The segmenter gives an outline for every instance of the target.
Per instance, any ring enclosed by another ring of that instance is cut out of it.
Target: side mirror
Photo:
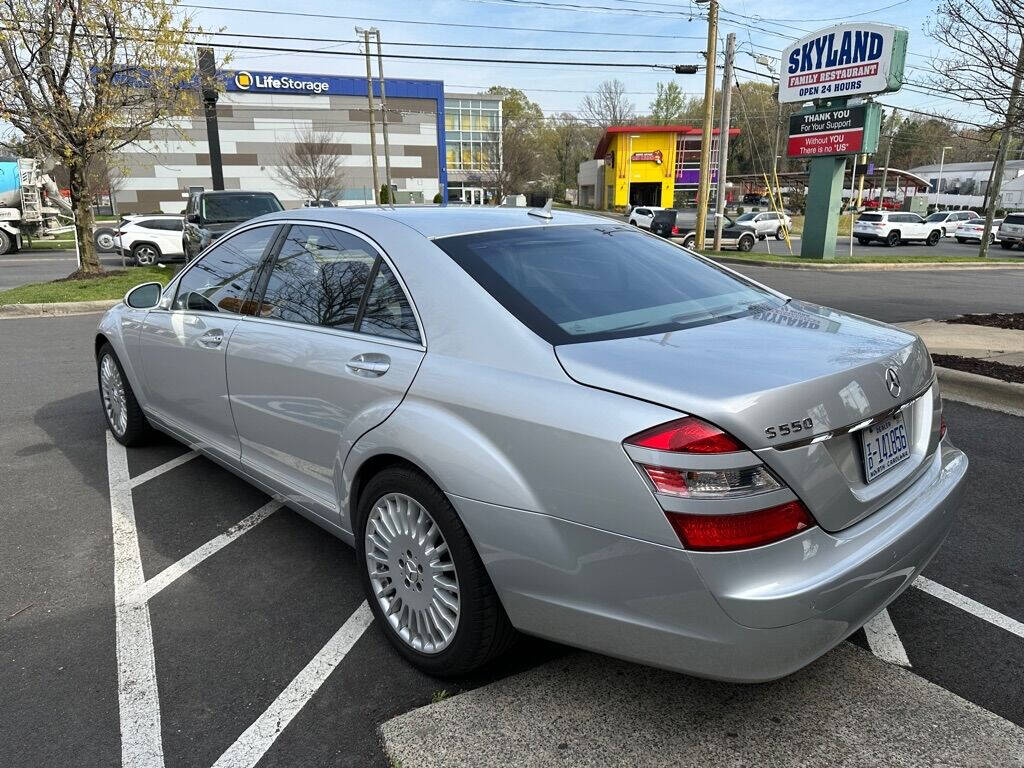
[[[135,287],[127,292],[123,300],[125,304],[129,307],[137,309],[150,309],[156,307],[160,301],[163,289],[163,285],[157,282],[148,282]]]
[[[190,223],[198,224],[200,221],[199,215],[196,213],[191,213],[186,215],[186,220]]]

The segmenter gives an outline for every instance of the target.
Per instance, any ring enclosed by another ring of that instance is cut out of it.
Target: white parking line
[[[372,622],[373,615],[365,600],[335,634],[264,712],[217,760],[212,768],[250,768],[255,766],[299,711],[303,708]]]
[[[198,451],[192,450],[135,477],[130,479],[129,484],[132,489],[184,464],[200,455]]]
[[[1019,637],[1024,638],[1024,623],[1002,614],[978,602],[942,585],[919,575],[913,586],[927,593],[1007,631]]]
[[[108,476],[113,535],[115,616],[122,759],[122,768],[161,768],[164,764],[161,734],[161,718],[154,657],[151,621],[147,603],[135,597],[144,582],[126,452],[108,431],[106,435]]]
[[[166,568],[141,586],[139,598],[147,601],[163,589],[234,540],[253,528],[283,506],[282,501],[272,500],[221,534]]]
[[[865,624],[864,628],[871,651],[879,658],[890,663],[909,668],[911,665],[905,649],[897,633],[887,609],[884,609]]]

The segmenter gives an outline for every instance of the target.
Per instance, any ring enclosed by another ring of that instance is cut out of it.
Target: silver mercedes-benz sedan
[[[138,445],[153,427],[184,441],[355,546],[367,598],[383,632],[405,658],[431,674],[464,674],[495,658],[521,632],[636,661],[719,679],[760,682],[799,670],[856,630],[909,586],[939,548],[950,527],[968,460],[945,436],[942,405],[928,353],[919,337],[888,325],[794,300],[663,240],[612,220],[559,211],[422,208],[290,210],[253,220],[221,239],[169,283],[138,286],[103,317],[95,338],[100,394],[110,429],[124,445]]]

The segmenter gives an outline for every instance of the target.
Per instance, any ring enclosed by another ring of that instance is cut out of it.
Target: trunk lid
[[[749,447],[799,495],[825,530],[839,530],[863,518],[893,497],[916,477],[938,439],[933,397],[918,397],[932,386],[932,365],[925,346],[916,335],[874,321],[795,301],[781,308],[669,333],[556,346],[556,354],[569,376],[583,384],[654,402],[703,418],[730,432]],[[866,482],[862,464],[860,435],[846,429],[902,406],[912,456],[870,483]],[[811,419],[813,427],[771,439],[766,429]],[[888,368],[894,368],[900,380],[899,396],[892,395],[885,379]],[[809,439],[831,433],[831,437],[812,444]]]

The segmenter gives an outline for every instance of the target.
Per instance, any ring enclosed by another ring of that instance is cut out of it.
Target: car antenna
[[[553,219],[552,210],[552,205],[553,201],[552,198],[548,198],[543,208],[531,208],[527,213],[532,216],[549,220]]]

